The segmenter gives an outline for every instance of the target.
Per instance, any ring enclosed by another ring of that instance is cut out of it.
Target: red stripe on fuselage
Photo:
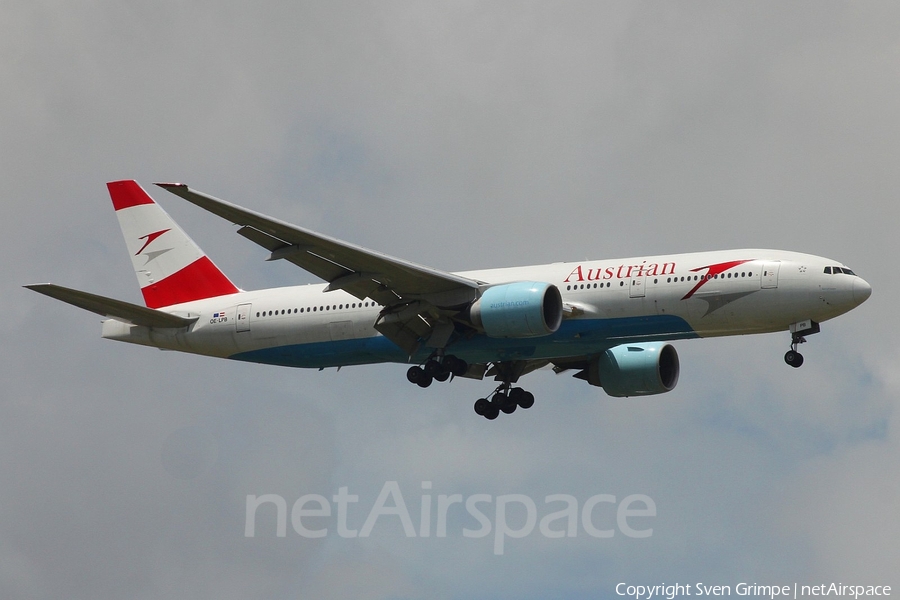
[[[148,204],[154,204],[153,200],[140,186],[136,181],[130,180],[124,180],[120,181],[108,182],[107,185],[113,204],[116,211],[134,206]]]
[[[235,293],[239,291],[234,285],[212,262],[208,257],[204,256],[164,279],[146,286],[141,289],[147,308],[157,308]]]

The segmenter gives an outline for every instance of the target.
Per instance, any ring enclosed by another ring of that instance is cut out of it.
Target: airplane
[[[174,183],[156,185],[238,226],[237,233],[269,251],[268,260],[287,260],[327,282],[252,291],[240,290],[208,257],[136,181],[123,179],[107,185],[145,302],[143,306],[52,284],[33,284],[27,288],[103,316],[101,337],[158,348],[264,364],[320,369],[372,363],[408,363],[407,380],[423,388],[453,378],[494,379],[499,385],[473,405],[477,414],[491,420],[534,405],[534,395],[516,385],[523,375],[550,365],[557,374],[567,372],[614,397],[642,396],[670,392],[677,384],[681,365],[672,340],[788,331],[792,339],[784,361],[795,368],[804,362],[797,346],[820,329],[820,324],[860,305],[871,295],[871,286],[839,261],[790,251],[746,249],[573,262],[452,273],[409,262],[305,229]]]

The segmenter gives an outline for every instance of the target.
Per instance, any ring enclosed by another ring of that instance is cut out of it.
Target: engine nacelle
[[[470,319],[475,326],[483,329],[490,338],[524,338],[548,335],[558,330],[562,320],[563,308],[561,294],[556,286],[545,282],[517,282],[489,287],[471,306],[469,312]]]
[[[592,385],[601,386],[609,396],[620,397],[652,395],[671,391],[676,386],[680,371],[680,365],[677,353],[674,347],[667,343],[655,342],[649,343],[625,344],[611,348],[590,362],[585,378]]]

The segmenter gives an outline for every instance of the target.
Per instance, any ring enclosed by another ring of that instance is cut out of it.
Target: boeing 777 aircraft
[[[52,284],[38,284],[25,287],[109,318],[101,323],[104,338],[222,358],[293,367],[321,368],[385,362],[408,363],[407,380],[424,388],[453,376],[480,379],[492,376],[500,385],[474,403],[475,412],[489,419],[533,406],[534,395],[514,385],[526,373],[550,365],[618,397],[658,394],[673,390],[681,367],[671,340],[788,331],[792,340],[784,360],[796,368],[804,361],[796,349],[806,336],[820,331],[820,323],[854,309],[871,295],[871,286],[838,261],[790,251],[747,249],[554,264],[450,273],[402,260],[301,228],[176,184],[156,185],[241,227],[236,232],[270,251],[269,260],[286,259],[328,283],[249,291],[240,290],[134,180],[107,183],[146,306],[141,306]]]

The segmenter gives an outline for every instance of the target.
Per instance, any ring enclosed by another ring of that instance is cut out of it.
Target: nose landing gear
[[[797,350],[798,345],[807,342],[804,336],[814,334],[820,332],[820,325],[816,322],[811,320],[807,320],[790,325],[790,329],[792,336],[792,340],[790,350],[785,353],[784,357],[785,363],[792,367],[798,368],[802,365],[804,360],[802,355]]]
[[[790,366],[796,368],[800,367],[803,363],[804,359],[800,353],[793,349],[797,345],[792,342],[792,349],[786,352],[784,359],[786,363]]]

